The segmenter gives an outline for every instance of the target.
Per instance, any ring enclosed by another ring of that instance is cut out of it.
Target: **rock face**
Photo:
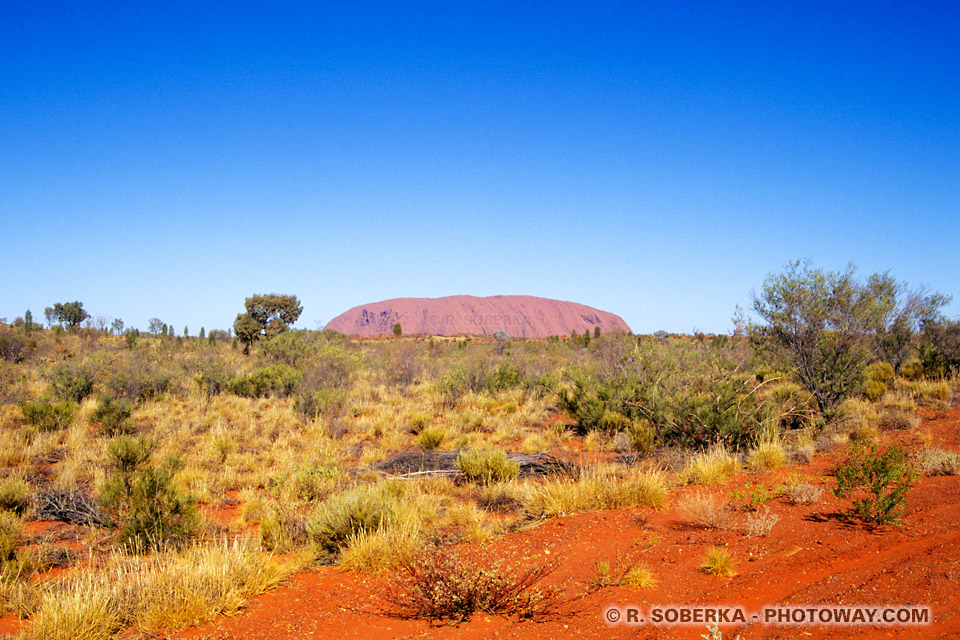
[[[595,327],[600,327],[602,333],[629,332],[630,328],[619,316],[577,303],[527,296],[494,296],[490,297],[450,296],[439,298],[399,298],[357,306],[334,318],[324,327],[349,335],[367,335],[390,334],[395,323],[400,323],[404,334],[420,334],[446,336],[459,334],[490,335],[499,330],[506,331],[511,337],[542,338],[552,335],[566,336],[575,331],[581,334],[586,330],[593,334]]]

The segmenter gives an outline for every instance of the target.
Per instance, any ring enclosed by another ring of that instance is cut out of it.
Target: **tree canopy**
[[[78,301],[63,303],[57,303],[52,307],[45,308],[45,316],[50,324],[55,321],[73,328],[78,327],[82,322],[90,317],[89,313],[83,309],[83,303]]]
[[[249,351],[250,344],[262,337],[271,337],[286,332],[296,321],[302,312],[302,306],[295,295],[291,295],[271,293],[253,295],[245,300],[246,313],[238,314],[233,327],[237,337],[244,344],[245,352]]]

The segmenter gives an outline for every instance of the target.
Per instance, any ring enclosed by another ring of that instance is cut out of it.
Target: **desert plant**
[[[722,447],[714,447],[708,451],[696,454],[690,458],[677,475],[678,481],[684,484],[699,484],[703,485],[719,483],[740,471],[741,466],[738,458]]]
[[[31,504],[31,492],[30,487],[25,481],[20,478],[12,476],[8,476],[0,480],[0,511],[8,511],[21,516]]]
[[[949,475],[956,475],[960,474],[960,454],[942,449],[930,447],[926,447],[913,456],[917,470],[921,473],[928,476]]]
[[[62,364],[54,369],[50,375],[51,386],[55,395],[60,399],[80,402],[93,391],[94,379],[93,373],[87,367]]]
[[[395,614],[407,618],[425,618],[434,620],[465,621],[478,612],[515,617],[522,619],[535,618],[555,612],[561,602],[559,589],[542,587],[540,583],[556,568],[551,564],[525,566],[499,561],[485,563],[460,557],[445,549],[429,549],[415,560],[401,564],[401,576],[386,598],[395,608]]]
[[[896,444],[881,454],[877,453],[875,445],[863,447],[855,443],[852,447],[848,459],[836,470],[837,486],[833,492],[838,498],[855,494],[852,513],[864,521],[879,524],[898,523],[906,506],[906,495],[916,474],[903,450]]]
[[[722,547],[712,547],[707,550],[700,568],[705,573],[718,576],[729,577],[736,575],[733,560],[728,550]]]
[[[130,432],[126,422],[133,413],[133,404],[124,398],[118,399],[105,396],[100,398],[98,404],[91,417],[91,421],[100,424],[100,429],[106,436],[113,437]]]
[[[101,500],[107,510],[121,525],[120,540],[135,551],[154,549],[167,545],[177,545],[187,540],[199,524],[194,498],[181,492],[173,481],[173,476],[182,464],[176,458],[168,458],[160,467],[149,463],[155,444],[140,437],[136,439],[121,435],[107,444],[107,455],[112,467],[112,473],[105,483],[101,493]]]
[[[730,525],[732,516],[726,505],[720,498],[704,491],[697,491],[683,496],[677,504],[677,511],[682,523],[691,527],[710,529],[727,529]]]
[[[765,537],[769,535],[773,528],[780,519],[779,515],[771,512],[766,505],[760,510],[754,511],[746,516],[745,527],[745,532],[748,537]]]
[[[787,463],[787,456],[781,440],[776,437],[766,437],[759,440],[754,448],[748,453],[747,464],[752,470],[772,470],[784,467]]]
[[[799,475],[784,486],[783,490],[783,494],[791,504],[798,505],[811,505],[819,502],[823,494],[823,489],[802,480]]]
[[[74,417],[76,406],[72,401],[67,400],[52,402],[48,399],[43,399],[36,402],[28,401],[21,403],[20,407],[27,424],[35,426],[41,431],[51,431],[61,429],[69,425]]]
[[[406,510],[401,501],[401,487],[388,483],[379,483],[375,485],[363,485],[328,498],[307,521],[307,535],[318,556],[322,558],[330,558],[336,555],[352,536],[383,529],[396,524]]]
[[[303,376],[301,372],[289,366],[283,364],[279,364],[254,371],[246,376],[239,376],[230,381],[229,386],[230,390],[237,395],[251,397],[262,397],[270,395],[284,397],[291,395]]]
[[[430,426],[423,429],[418,433],[415,439],[416,444],[422,448],[428,450],[437,449],[443,443],[446,438],[446,431],[440,427],[434,427]]]
[[[509,459],[505,451],[501,449],[463,449],[458,455],[456,462],[457,469],[463,474],[467,481],[485,485],[509,481],[517,477],[521,467],[516,461]]]

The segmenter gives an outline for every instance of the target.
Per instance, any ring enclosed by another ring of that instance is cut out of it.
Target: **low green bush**
[[[76,406],[74,402],[67,400],[53,402],[48,399],[42,399],[36,402],[28,401],[21,403],[20,407],[27,424],[35,426],[41,431],[52,431],[64,428],[70,424],[75,414]]]
[[[519,463],[508,458],[506,452],[501,449],[465,449],[460,452],[456,460],[456,466],[468,481],[483,485],[510,481],[518,476],[520,469]]]
[[[291,395],[303,377],[303,373],[285,364],[278,364],[254,371],[246,376],[236,376],[229,384],[230,390],[237,395],[249,397],[264,397],[269,395],[283,397]]]
[[[833,491],[837,497],[853,496],[852,515],[868,522],[879,524],[898,523],[906,506],[906,495],[916,474],[905,452],[896,444],[879,455],[874,444],[864,447],[857,443],[852,446],[848,459],[836,470],[837,486]]]
[[[104,395],[100,400],[91,417],[92,422],[99,423],[101,432],[110,437],[121,435],[129,432],[128,420],[133,413],[133,405],[129,400],[112,398]]]

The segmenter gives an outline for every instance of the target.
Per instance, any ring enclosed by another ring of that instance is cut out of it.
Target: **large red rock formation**
[[[404,334],[421,334],[445,336],[460,334],[490,335],[499,330],[506,331],[511,337],[543,338],[552,335],[569,335],[573,331],[582,334],[586,329],[592,334],[595,327],[600,327],[602,333],[629,332],[630,328],[619,316],[577,303],[527,296],[504,296],[478,297],[461,295],[438,298],[399,298],[357,306],[334,318],[324,327],[349,335],[374,335],[391,333],[395,323],[400,323]]]

